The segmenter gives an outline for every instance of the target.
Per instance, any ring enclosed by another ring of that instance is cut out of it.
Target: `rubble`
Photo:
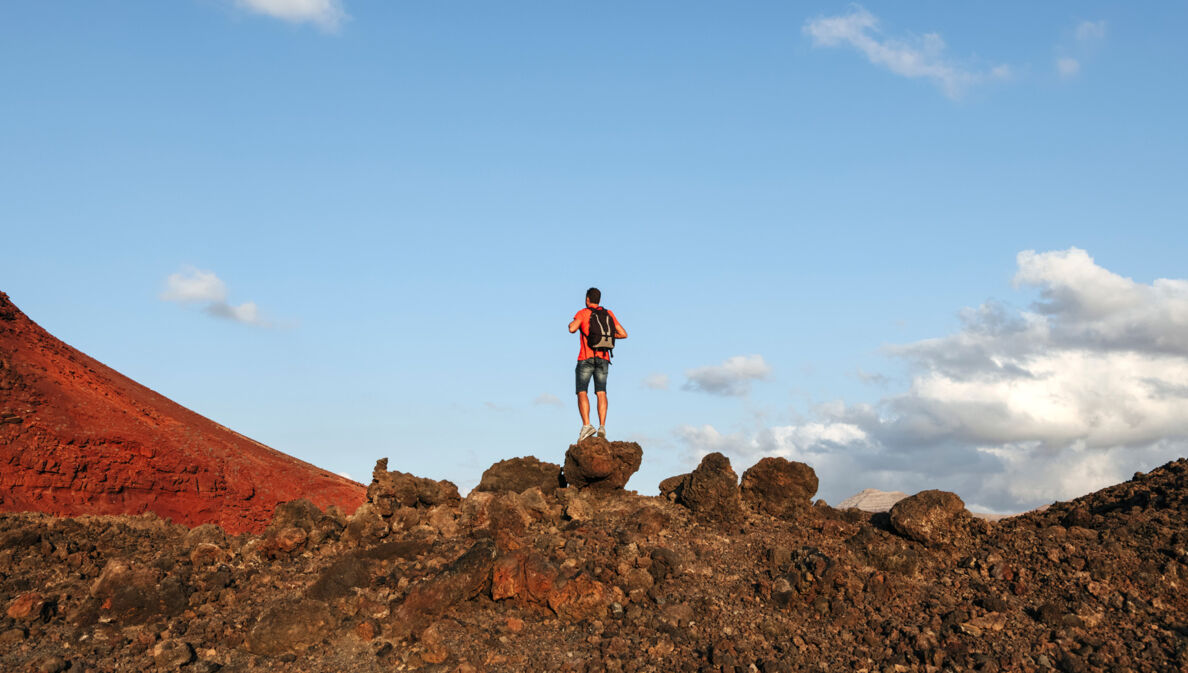
[[[807,487],[792,497],[745,498],[726,457],[712,454],[680,481],[675,500],[604,488],[502,489],[455,498],[447,484],[390,472],[383,463],[362,520],[299,501],[284,503],[260,534],[229,535],[214,525],[189,528],[148,515],[58,518],[36,513],[0,513],[0,670],[26,671],[373,672],[400,670],[497,673],[530,670],[587,673],[663,671],[868,671],[1174,671],[1188,667],[1188,551],[1188,461],[1180,460],[1080,499],[993,523],[971,518],[955,494],[928,491],[903,499],[888,514],[805,504]],[[745,471],[776,483],[788,466],[770,463]]]

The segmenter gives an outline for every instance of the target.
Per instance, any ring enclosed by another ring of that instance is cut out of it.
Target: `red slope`
[[[365,487],[251,440],[181,406],[109,368],[53,337],[21,312],[0,291],[0,511],[42,511],[59,515],[137,513],[148,511],[190,526],[213,521],[231,532],[261,531],[278,502],[305,496],[321,507],[336,504],[350,514],[365,498]]]

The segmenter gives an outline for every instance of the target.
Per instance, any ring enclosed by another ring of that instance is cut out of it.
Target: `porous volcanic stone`
[[[590,488],[605,490],[622,489],[632,475],[639,469],[642,459],[642,450],[638,443],[632,442],[609,441],[601,438],[590,438],[568,447],[563,475],[566,483],[579,489]]]
[[[742,499],[753,508],[763,513],[779,517],[792,517],[808,508],[818,488],[818,479],[813,468],[804,463],[792,461],[779,457],[766,457],[744,472],[740,487]]]
[[[541,461],[533,456],[508,459],[495,463],[484,472],[480,482],[475,490],[482,492],[494,492],[505,491],[520,492],[536,487],[547,493],[563,485],[560,465]]]
[[[437,481],[397,471],[387,471],[388,458],[379,459],[373,471],[371,484],[367,487],[367,500],[381,516],[389,518],[398,507],[429,507],[461,500],[456,484],[445,480]]]
[[[732,521],[741,517],[741,503],[737,476],[731,466],[729,459],[719,452],[713,452],[704,457],[699,465],[686,479],[681,487],[678,502],[689,508],[698,517],[709,520]]]
[[[939,490],[925,490],[897,502],[890,511],[890,521],[893,528],[904,537],[932,546],[936,546],[958,543],[968,535],[967,527],[970,517],[960,497],[953,493]]]
[[[249,633],[248,644],[252,653],[270,656],[276,656],[291,652],[299,652],[308,646],[318,642],[329,633],[334,623],[333,617],[327,605],[320,601],[308,599],[292,600],[283,598],[267,609]]]

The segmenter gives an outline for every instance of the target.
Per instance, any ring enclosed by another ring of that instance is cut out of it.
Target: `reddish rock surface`
[[[305,496],[322,508],[333,504],[350,513],[365,499],[365,487],[253,441],[183,407],[107,367],[52,336],[18,310],[5,293],[0,293],[0,511],[41,511],[58,515],[152,513],[191,526],[213,521],[233,533],[262,530],[277,503]]]

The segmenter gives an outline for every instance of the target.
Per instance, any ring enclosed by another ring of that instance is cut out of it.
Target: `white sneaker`
[[[599,438],[606,438],[606,430],[604,426],[599,426],[595,435]]]
[[[579,442],[594,435],[596,431],[593,425],[583,425],[580,431],[578,441]]]

